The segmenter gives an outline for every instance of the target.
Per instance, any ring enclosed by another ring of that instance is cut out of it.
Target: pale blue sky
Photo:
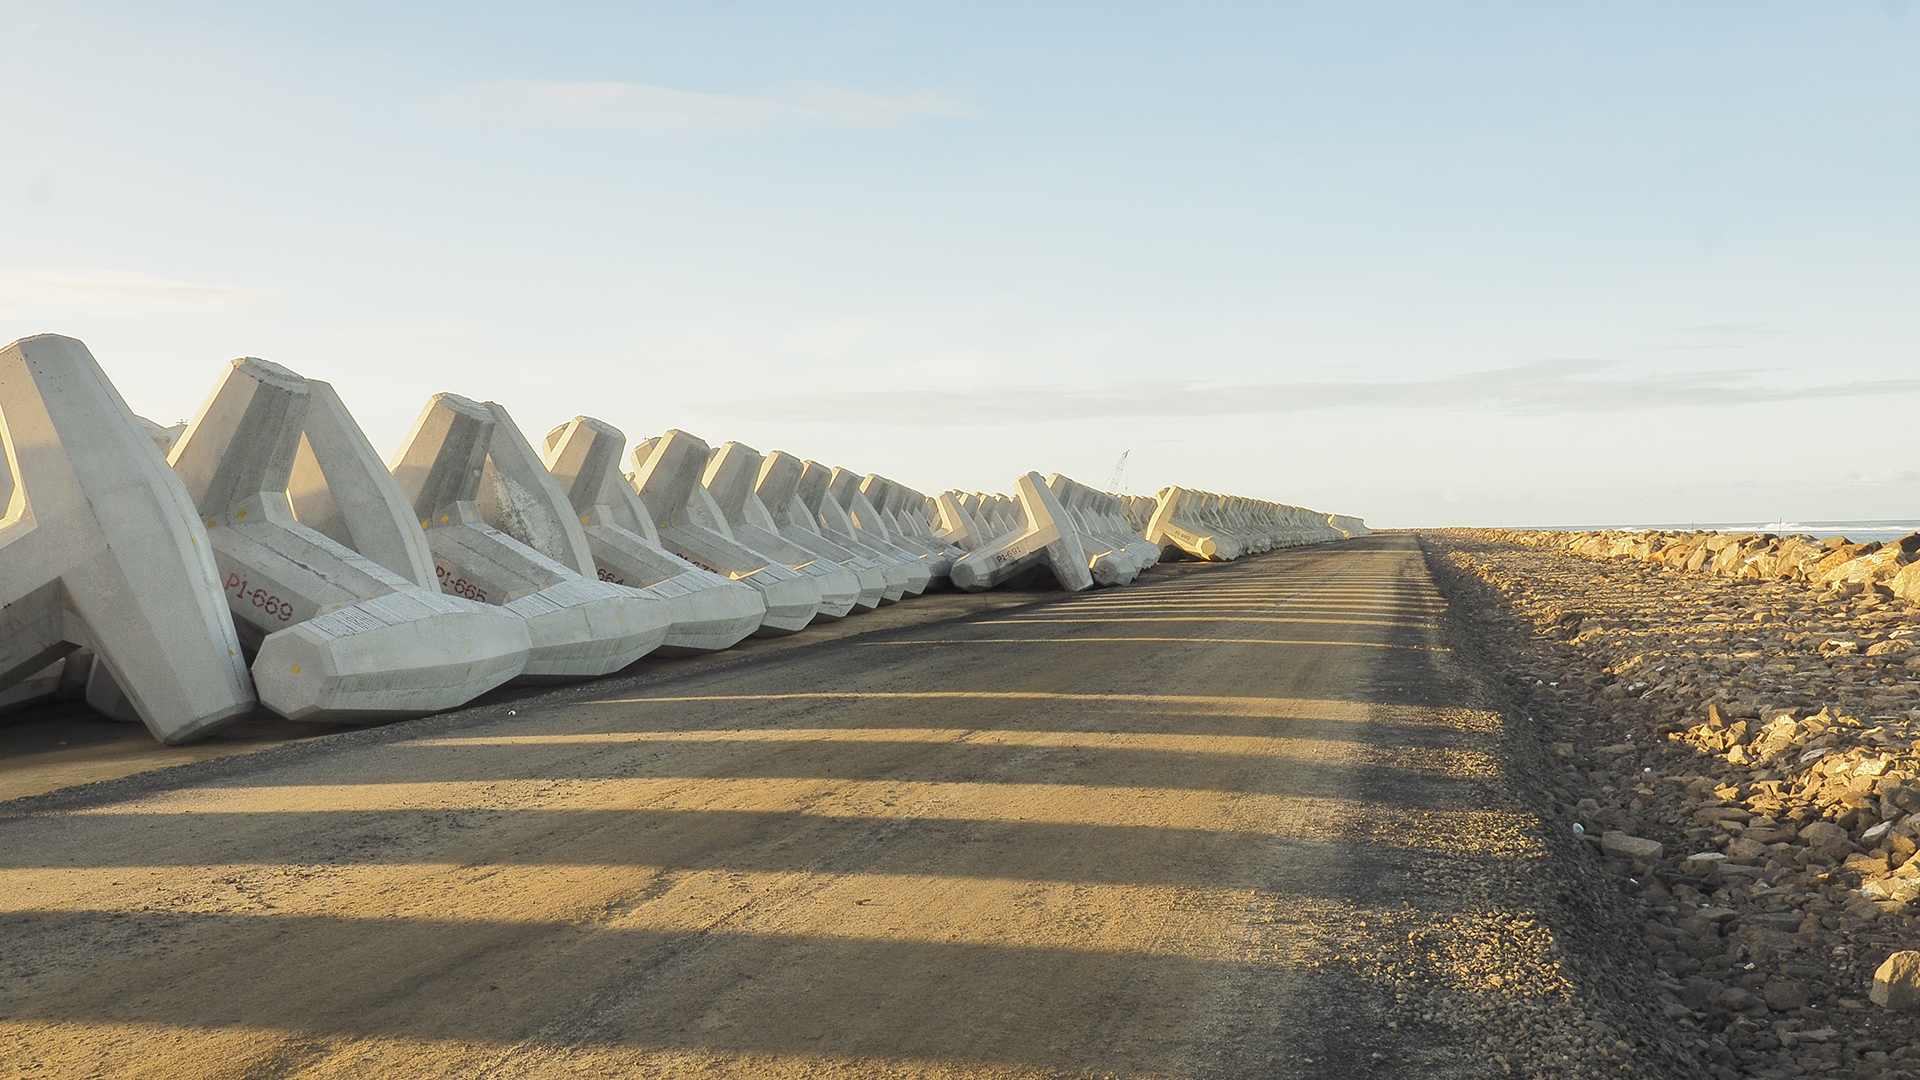
[[[1017,472],[1060,470],[1097,485],[1128,448],[1132,491],[1174,482],[1361,514],[1378,525],[1920,516],[1920,452],[1907,436],[1920,384],[1920,10],[1905,3],[1156,5],[448,5],[1,3],[0,340],[50,330],[86,339],[135,409],[162,421],[191,415],[228,357],[257,354],[334,383],[384,453],[436,390],[502,401],[531,435],[584,411],[642,437],[670,427],[888,474],[924,489],[1009,489]]]

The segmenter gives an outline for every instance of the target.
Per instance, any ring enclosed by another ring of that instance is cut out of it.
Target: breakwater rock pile
[[[1608,530],[1575,532],[1516,530],[1476,530],[1476,534],[1507,543],[1561,549],[1593,559],[1623,558],[1735,580],[1770,580],[1797,583],[1868,602],[1896,600],[1920,606],[1920,532],[1893,542],[1853,543],[1842,537],[1820,539],[1805,535],[1782,535],[1767,533],[1730,534],[1708,531],[1676,532]]]
[[[1886,1078],[1920,1075],[1920,989],[1913,952],[1920,946],[1920,729],[1920,613],[1906,600],[1917,541],[1863,545],[1801,537],[1444,530],[1422,534],[1435,570],[1466,612],[1520,712],[1538,729],[1563,828],[1578,828],[1644,924],[1642,953],[1676,1026],[1718,1077],[1820,1074]]]

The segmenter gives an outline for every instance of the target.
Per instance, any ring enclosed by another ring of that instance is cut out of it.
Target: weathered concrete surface
[[[251,668],[261,704],[290,719],[340,723],[422,714],[466,703],[519,673],[529,653],[526,627],[494,610],[441,595],[295,520],[288,492],[301,450],[315,450],[304,434],[312,395],[305,378],[258,357],[234,360],[171,451],[170,463],[199,509],[225,588],[225,598],[242,642],[257,651]],[[335,473],[327,502],[353,519],[359,507],[385,508],[400,497],[387,478],[388,497],[352,489],[378,476]],[[365,440],[343,411],[337,415],[349,428],[329,430],[343,439]]]
[[[651,514],[619,470],[627,442],[621,430],[592,417],[578,416],[547,434],[543,462],[579,515],[599,579],[632,587],[666,601],[671,620],[660,650],[668,655],[725,650],[744,640],[759,627],[767,610],[759,590],[690,563],[660,546]]]
[[[500,606],[525,619],[533,643],[519,679],[526,681],[587,679],[618,671],[662,644],[671,618],[663,601],[595,577],[569,505],[560,524],[570,530],[552,543],[573,552],[586,571],[562,562],[489,524],[482,500],[498,514],[503,512],[495,497],[504,471],[554,484],[540,461],[499,407],[443,392],[430,399],[390,466],[427,534],[441,588],[454,596]],[[518,468],[502,469],[502,444],[513,446]]]
[[[776,450],[764,457],[755,481],[754,496],[767,513],[780,537],[822,557],[832,559],[854,570],[862,584],[858,605],[867,609],[899,600],[912,578],[905,557],[864,554],[827,537],[798,494],[800,480],[805,470],[804,460]]]
[[[1077,525],[1037,473],[1029,473],[1016,480],[1019,503],[1026,527],[1005,532],[994,540],[968,552],[952,564],[950,572],[954,586],[970,592],[1003,585],[1039,568],[1046,568],[1063,587],[1073,591],[1091,588],[1095,582]]]
[[[1170,486],[1159,491],[1157,504],[1142,535],[1162,548],[1168,558],[1186,557],[1224,561],[1273,549],[1349,538],[1369,533],[1359,518],[1329,514],[1289,505]]]
[[[906,576],[900,587],[903,596],[920,596],[933,581],[933,574],[925,556],[890,544],[878,534],[862,529],[847,509],[831,491],[834,469],[815,461],[803,461],[801,475],[795,483],[795,497],[827,538],[869,558],[899,566]]]
[[[764,459],[756,449],[734,440],[713,449],[701,478],[701,485],[720,514],[730,536],[755,551],[813,579],[822,596],[815,618],[831,620],[845,617],[857,606],[866,611],[876,607],[884,585],[884,576],[873,582],[870,602],[861,603],[864,586],[855,569],[824,558],[784,538],[754,490]]]
[[[1059,473],[1047,476],[1047,485],[1076,523],[1095,583],[1105,586],[1128,585],[1141,573],[1160,561],[1161,551],[1158,546],[1133,533],[1123,516],[1119,501],[1115,496],[1079,483]]]
[[[712,450],[702,439],[674,428],[635,447],[631,484],[649,513],[661,545],[681,558],[758,590],[766,607],[756,634],[764,637],[795,633],[807,627],[819,612],[822,598],[817,581],[734,539],[722,514],[700,483]]]
[[[427,590],[440,591],[431,550],[410,503],[330,384],[307,378],[308,407],[295,462],[286,490],[297,521]]]
[[[14,342],[0,353],[0,688],[34,677],[79,647],[89,647],[125,690],[129,704],[156,739],[176,743],[207,736],[250,710],[255,700],[205,532],[187,492],[80,340],[40,334]]]
[[[1562,931],[1591,913],[1557,906],[1530,812],[1508,795],[1506,730],[1451,666],[1425,567],[1406,537],[1379,537],[1228,564],[1165,566],[1152,583],[933,625],[701,658],[701,668],[616,678],[493,706],[187,767],[86,794],[12,805],[0,820],[0,895],[8,949],[0,973],[0,1064],[48,1076],[132,1071],[151,1077],[526,1076],[1344,1077],[1501,1075],[1485,1040],[1590,1003]],[[1686,1075],[1639,1056],[1606,1075]],[[857,627],[919,606],[907,603],[837,625]]]

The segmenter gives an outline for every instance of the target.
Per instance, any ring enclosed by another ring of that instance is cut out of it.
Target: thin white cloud
[[[1671,333],[1685,335],[1705,335],[1729,337],[1771,336],[1790,332],[1763,322],[1747,322],[1703,325],[1676,329]]]
[[[78,269],[0,268],[0,307],[17,310],[51,307],[76,308],[205,309],[227,307],[257,301],[271,294],[261,289],[191,282],[132,272]]]
[[[968,117],[976,112],[945,93],[924,90],[898,95],[872,94],[820,84],[802,84],[768,96],[697,92],[629,82],[566,82],[518,80],[462,85],[445,91],[422,107],[423,115],[449,122],[530,130],[557,130],[643,139],[694,139],[721,136],[786,133],[826,129],[891,129],[923,117]]]
[[[891,425],[944,426],[1116,418],[1185,418],[1359,407],[1496,412],[1519,415],[1620,412],[1683,407],[1727,407],[1778,402],[1920,393],[1920,378],[1787,386],[1770,384],[1759,378],[1766,373],[1750,369],[1634,375],[1617,373],[1619,365],[1603,361],[1560,360],[1419,380],[1212,384],[1173,380],[1112,383],[1100,386],[1004,386],[979,390],[827,391],[711,403],[710,414],[747,419]]]
[[[1920,472],[1909,469],[1896,469],[1888,467],[1874,473],[1867,473],[1856,471],[1847,474],[1845,478],[1847,482],[1869,484],[1911,483],[1920,482]]]
[[[483,336],[478,329],[450,316],[428,316],[409,323],[335,330],[316,335],[313,340],[331,342],[411,341],[474,339]]]

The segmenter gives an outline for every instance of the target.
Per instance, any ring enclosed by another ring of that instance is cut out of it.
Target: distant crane
[[[1106,488],[1109,492],[1123,492],[1127,465],[1130,449],[1123,452],[1118,459],[1107,481]]]

